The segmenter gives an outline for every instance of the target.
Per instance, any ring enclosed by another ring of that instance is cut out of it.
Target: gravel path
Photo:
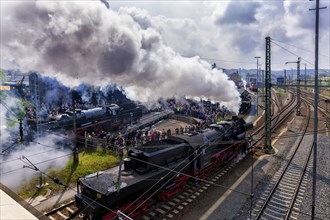
[[[315,205],[316,203],[315,213],[317,218],[322,219],[330,219],[330,159],[329,161],[330,155],[330,149],[329,145],[330,141],[330,136],[324,136],[318,135],[317,159],[317,165],[316,188],[316,200]],[[311,219],[310,214],[311,216],[312,196],[312,184],[313,174],[310,172],[307,188],[305,193],[304,202],[300,207],[301,213],[298,219],[304,220]]]

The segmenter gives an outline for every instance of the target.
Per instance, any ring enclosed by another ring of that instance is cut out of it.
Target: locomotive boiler
[[[124,160],[124,167],[119,166],[80,178],[77,183],[78,192],[75,197],[77,207],[85,214],[88,219],[117,219],[117,212],[119,211],[132,218],[136,217],[147,210],[154,201],[160,200],[164,201],[183,190],[189,181],[194,181],[203,180],[230,161],[247,152],[248,148],[248,143],[245,137],[245,132],[252,128],[252,123],[247,123],[242,119],[234,116],[232,120],[226,121],[211,125],[209,128],[199,132],[175,136],[171,136],[164,140],[157,140],[149,142],[139,147],[133,148],[128,150],[127,156]]]
[[[115,124],[126,124],[138,120],[142,115],[142,108],[139,106],[133,106],[132,108],[128,109],[121,107],[116,104],[112,104],[104,107],[98,107],[85,110],[76,109],[76,125],[78,129],[83,127],[92,125],[96,123],[109,122],[107,123],[113,122],[117,122]],[[58,115],[54,118],[52,118],[48,125],[50,129],[71,129],[73,125],[73,111],[67,111],[62,114]]]

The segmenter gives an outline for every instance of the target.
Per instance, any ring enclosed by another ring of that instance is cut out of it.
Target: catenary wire
[[[271,40],[276,41],[280,43],[286,44],[286,45],[294,47],[300,50],[301,50],[314,54],[314,52],[306,49],[295,46],[296,45],[286,43],[275,39],[271,38]],[[325,57],[330,58],[330,56],[329,56],[322,54],[318,54]]]

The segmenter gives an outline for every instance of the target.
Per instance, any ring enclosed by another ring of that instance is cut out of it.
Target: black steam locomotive
[[[240,114],[245,114],[250,110],[251,106],[251,98],[252,100],[250,93],[246,90],[244,90],[241,94],[241,103],[239,111]]]
[[[155,200],[166,200],[184,189],[189,181],[194,181],[206,178],[225,164],[240,155],[245,154],[248,149],[248,143],[245,137],[245,132],[252,128],[252,124],[246,123],[243,119],[236,117],[229,121],[224,121],[210,126],[209,128],[197,133],[171,136],[164,140],[148,142],[140,147],[129,149],[128,153],[128,157],[124,159],[124,169],[119,166],[103,171],[92,174],[79,179],[77,183],[78,191],[75,197],[77,207],[85,214],[88,219],[117,219],[117,213],[119,212],[134,218],[147,210]]]
[[[77,132],[83,133],[83,131],[89,128],[99,130],[109,131],[119,129],[126,124],[137,122],[142,116],[145,107],[138,105],[133,104],[127,105],[122,105],[112,104],[107,106],[93,108],[85,110],[76,109],[76,117],[75,115]],[[72,130],[73,126],[73,122],[74,116],[73,111],[69,110],[55,116],[48,116],[48,114],[39,117],[40,123],[43,130]],[[32,130],[37,130],[37,120],[32,118],[33,119],[27,119],[27,123]]]
[[[133,121],[141,117],[142,115],[142,107],[136,106],[130,109],[125,109],[120,107],[116,104],[112,104],[104,107],[98,107],[90,109],[84,110],[76,110],[76,121],[77,127],[82,127],[95,122],[100,121],[107,120],[111,118],[120,120],[122,124]],[[73,111],[67,111],[62,114],[58,115],[50,120],[49,124],[51,129],[62,128],[72,128],[73,122]]]

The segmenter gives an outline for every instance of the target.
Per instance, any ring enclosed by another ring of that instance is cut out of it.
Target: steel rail
[[[292,163],[291,163],[295,157],[297,153],[301,143],[304,138],[303,134],[300,138],[296,148],[290,158],[288,162],[285,166],[280,176],[275,183],[263,204],[255,217],[255,219],[260,219],[266,208],[269,204],[274,194],[276,189],[278,189],[279,185],[281,182],[284,176],[287,172],[289,167]],[[311,155],[312,150],[310,150],[307,158],[304,164],[304,168],[300,175],[299,182],[300,183],[301,183],[307,165]],[[308,116],[303,133],[305,134],[307,131],[311,116],[310,112],[310,108],[308,108]],[[292,208],[294,200],[291,200],[288,211]],[[294,194],[298,192],[297,186],[294,191]],[[287,212],[286,216],[288,216],[289,217]],[[312,145],[311,148],[309,149],[312,149]],[[299,185],[300,188],[300,184],[299,183]],[[293,197],[296,198],[296,196]]]

